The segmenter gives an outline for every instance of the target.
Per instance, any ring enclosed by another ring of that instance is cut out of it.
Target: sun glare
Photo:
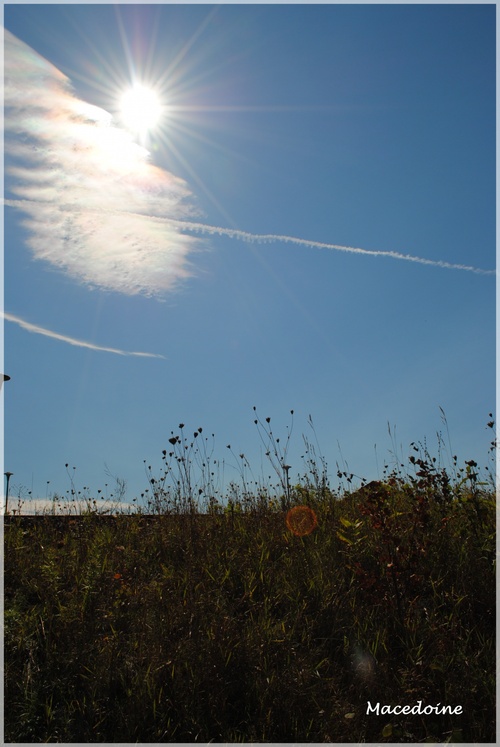
[[[297,536],[304,536],[312,533],[312,531],[317,527],[317,517],[313,509],[305,505],[301,505],[293,507],[289,510],[286,516],[286,526]]]
[[[137,84],[123,94],[120,103],[120,111],[122,122],[126,128],[136,133],[144,134],[152,130],[158,123],[161,117],[163,108],[158,96],[152,89],[142,85]]]

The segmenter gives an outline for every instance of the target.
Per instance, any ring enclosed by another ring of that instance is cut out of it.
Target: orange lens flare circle
[[[288,511],[286,517],[286,525],[291,532],[297,536],[303,536],[311,534],[317,525],[317,517],[314,511],[308,506],[302,505],[300,506],[295,506]]]

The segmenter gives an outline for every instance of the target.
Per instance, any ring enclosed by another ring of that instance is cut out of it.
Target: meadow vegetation
[[[192,439],[172,433],[158,477],[149,468],[148,510],[141,513],[103,516],[90,507],[83,515],[6,516],[4,524],[5,608],[5,742],[495,742],[495,497],[493,469],[485,480],[472,459],[460,467],[453,456],[446,467],[421,444],[411,444],[407,465],[385,466],[382,479],[354,489],[350,472],[337,467],[341,488],[331,489],[325,459],[306,438],[306,474],[292,485],[287,457],[290,431],[283,442],[273,435],[269,419],[255,421],[278,481],[273,488],[248,480],[244,455],[239,455],[240,479],[221,494],[209,448],[200,428]],[[418,704],[462,706],[461,715],[367,715],[367,702],[411,706]],[[314,511],[318,523],[310,534],[297,537],[286,524],[287,511],[302,504]]]

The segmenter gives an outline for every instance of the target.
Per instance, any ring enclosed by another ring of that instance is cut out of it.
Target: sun
[[[140,84],[136,84],[122,94],[120,101],[120,115],[123,125],[132,132],[139,135],[145,135],[152,130],[159,124],[164,108],[159,97],[153,89],[147,86]]]

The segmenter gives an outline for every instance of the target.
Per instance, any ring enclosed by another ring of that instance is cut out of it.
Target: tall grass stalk
[[[199,429],[189,438],[182,423],[164,453],[159,478],[148,464],[150,513],[100,515],[86,487],[87,510],[83,515],[7,516],[5,523],[5,735],[6,742],[495,742],[495,493],[472,459],[450,471],[421,444],[412,444],[406,471],[398,464],[384,470],[384,479],[341,491],[331,490],[318,444],[304,439],[306,472],[296,485],[289,479],[288,452],[291,427],[283,443],[272,433],[269,421],[257,419],[258,433],[279,478],[275,491],[253,482],[244,455],[233,454],[243,482],[222,493],[211,441]],[[367,703],[414,705],[419,702],[463,707],[461,715],[367,715]],[[288,509],[305,504],[315,512],[318,526],[307,536],[294,536],[285,523]],[[69,472],[74,499],[79,495]]]

